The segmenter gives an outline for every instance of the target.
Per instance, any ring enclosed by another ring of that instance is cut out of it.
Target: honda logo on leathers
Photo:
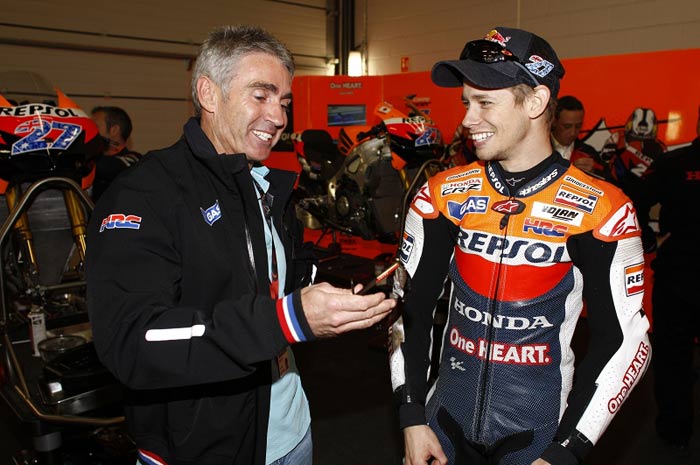
[[[470,306],[466,305],[457,298],[455,298],[454,309],[461,315],[474,322],[499,329],[520,330],[531,330],[539,328],[544,328],[553,327],[554,325],[548,321],[545,316],[535,316],[531,318],[500,315],[494,316],[488,312],[482,311]]]

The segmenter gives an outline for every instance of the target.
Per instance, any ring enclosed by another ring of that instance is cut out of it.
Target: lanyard
[[[270,230],[271,246],[271,263],[270,294],[273,299],[277,299],[279,296],[279,286],[277,260],[275,246],[273,224],[271,211],[272,197],[270,194],[264,192],[258,182],[253,179],[254,184],[259,195],[264,217]]]

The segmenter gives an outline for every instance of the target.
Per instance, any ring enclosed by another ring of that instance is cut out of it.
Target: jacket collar
[[[183,129],[185,139],[195,157],[216,172],[220,170],[225,173],[234,174],[248,168],[247,161],[243,153],[233,154],[218,154],[212,143],[203,131],[201,127],[199,118],[193,117],[188,120]]]
[[[184,126],[184,137],[196,159],[203,163],[217,177],[227,184],[235,181],[233,177],[241,173],[249,171],[247,159],[243,153],[233,154],[218,154],[212,143],[201,128],[199,118],[191,117]],[[272,169],[264,175],[266,180],[270,181],[272,190],[280,196],[279,205],[288,198],[294,186],[296,179],[296,173]],[[273,211],[277,209],[273,206]]]

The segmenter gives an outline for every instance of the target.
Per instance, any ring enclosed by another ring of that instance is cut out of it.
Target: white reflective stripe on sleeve
[[[308,285],[311,285],[315,283],[316,276],[317,272],[318,269],[316,265],[312,265],[312,270],[310,284]]]
[[[159,329],[154,329],[146,331],[145,339],[150,342],[159,341],[167,341],[184,340],[203,336],[205,332],[205,326],[200,324],[201,325],[194,325],[190,327]]]

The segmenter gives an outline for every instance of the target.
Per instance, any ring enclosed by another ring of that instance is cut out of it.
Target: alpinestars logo
[[[618,209],[612,216],[600,229],[600,234],[613,238],[621,238],[624,236],[633,235],[637,234],[640,230],[635,211],[630,201]]]
[[[518,196],[525,196],[537,191],[545,187],[554,179],[558,176],[558,170],[555,168],[549,173],[544,176],[538,181],[535,183],[523,188],[518,191]]]
[[[436,211],[433,205],[432,200],[427,183],[423,185],[415,196],[412,205],[411,203],[411,208],[415,211],[420,215],[427,218],[436,216]]]
[[[510,215],[520,214],[525,208],[525,204],[519,200],[511,199],[507,199],[509,200],[499,201],[493,204],[492,209],[497,212]]]

